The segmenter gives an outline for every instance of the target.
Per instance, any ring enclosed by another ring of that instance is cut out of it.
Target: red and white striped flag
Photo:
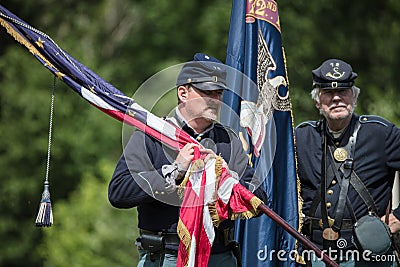
[[[181,267],[186,266],[190,267],[207,266],[211,251],[211,248],[215,237],[214,226],[218,227],[223,220],[241,218],[251,218],[257,214],[257,208],[262,202],[235,179],[230,174],[226,167],[222,167],[222,158],[212,159],[204,163],[198,150],[195,150],[195,156],[190,167],[182,186],[184,190],[183,204],[180,210],[180,217],[178,225],[178,234],[181,240],[179,249],[177,266]]]

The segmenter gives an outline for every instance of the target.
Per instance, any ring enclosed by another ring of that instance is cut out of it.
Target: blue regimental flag
[[[225,104],[221,113],[221,120],[223,124],[229,125],[237,131],[249,156],[251,162],[256,170],[256,175],[262,182],[268,196],[268,206],[297,230],[299,226],[298,182],[296,172],[292,113],[288,87],[288,81],[279,20],[277,3],[272,0],[233,0],[227,53],[226,64],[240,71],[249,78],[250,82],[242,77],[235,77],[235,91],[224,91],[223,100]],[[295,266],[296,240],[265,215],[254,219],[236,222],[235,238],[241,243],[243,266]]]

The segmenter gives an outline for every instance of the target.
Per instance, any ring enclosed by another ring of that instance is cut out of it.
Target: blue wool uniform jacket
[[[138,228],[153,231],[176,232],[177,223],[179,218],[179,210],[180,200],[176,192],[168,194],[165,190],[165,180],[162,174],[161,169],[163,165],[170,164],[175,160],[177,153],[166,147],[157,140],[139,131],[135,131],[131,137],[117,165],[114,173],[109,185],[109,200],[112,205],[118,208],[128,208],[137,207],[138,213]],[[252,191],[257,186],[252,179],[254,175],[254,171],[248,164],[248,158],[242,146],[241,142],[234,132],[222,126],[221,124],[215,123],[210,129],[199,135],[195,134],[193,130],[186,125],[181,126],[183,129],[202,143],[205,147],[213,149],[216,154],[220,154],[229,165],[229,169],[235,171],[240,177],[240,183]],[[264,191],[259,188],[252,192],[264,201],[266,198]],[[233,222],[227,221],[221,224],[220,228],[233,227]],[[228,249],[222,247],[214,248],[219,245],[214,244],[213,248],[213,252]],[[218,232],[216,232],[216,240],[218,237]]]
[[[361,125],[358,133],[353,160],[353,169],[363,182],[373,198],[378,209],[379,216],[383,216],[390,201],[395,172],[400,170],[400,129],[388,121],[380,117],[374,116],[361,116],[353,115],[350,125],[345,130],[340,137],[335,139],[331,134],[327,134],[328,143],[336,147],[344,147],[348,142],[350,136],[353,132],[354,126],[357,119]],[[308,217],[311,204],[320,185],[321,179],[322,141],[323,132],[322,127],[322,121],[301,123],[295,130],[296,140],[296,150],[298,158],[298,173],[301,183],[301,195],[304,201],[303,208],[303,213]],[[362,199],[350,184],[349,188],[348,197],[357,220],[367,214],[368,210]],[[331,190],[330,194],[326,194],[326,200],[332,205],[328,209],[328,214],[331,218],[335,218],[335,212],[340,189],[340,184],[336,181],[328,185],[326,191]],[[350,213],[346,205],[344,218],[351,219]],[[315,217],[321,218],[320,204],[316,211]],[[400,206],[394,212],[396,217],[400,219]]]

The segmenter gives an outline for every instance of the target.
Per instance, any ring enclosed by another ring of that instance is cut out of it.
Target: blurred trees
[[[44,242],[38,246],[39,255],[43,257],[43,267],[57,266],[61,267],[80,266],[84,267],[89,266],[93,267],[110,266],[133,266],[138,259],[138,254],[135,244],[135,240],[137,236],[137,216],[135,210],[118,210],[111,207],[106,194],[109,176],[114,167],[113,163],[109,161],[100,160],[96,165],[102,177],[96,177],[86,171],[82,175],[82,181],[76,191],[72,192],[67,199],[56,202],[54,209],[54,215],[56,219],[54,226],[43,231],[45,235]]]
[[[135,249],[132,243],[137,233],[134,211],[115,210],[107,203],[107,184],[122,150],[121,139],[122,125],[89,105],[58,80],[56,86],[53,141],[50,168],[50,179],[55,225],[48,229],[35,228],[34,223],[43,187],[46,165],[50,104],[53,77],[1,27],[0,32],[0,201],[0,251],[0,266],[108,266],[112,264],[128,266]],[[150,76],[166,67],[189,60],[195,52],[206,52],[224,60],[229,26],[231,2],[221,0],[186,1],[170,0],[120,0],[78,1],[68,0],[57,3],[49,0],[27,1],[8,0],[3,5],[28,23],[51,36],[62,48],[129,96]],[[358,74],[357,85],[362,89],[357,110],[359,114],[374,114],[383,116],[400,125],[400,105],[397,99],[399,79],[400,31],[400,3],[395,0],[376,2],[370,0],[340,1],[314,0],[310,1],[279,1],[279,6],[283,43],[285,47],[295,125],[302,121],[319,117],[310,97],[311,71],[327,58],[341,58],[349,62]]]
[[[312,102],[309,94],[311,90],[311,70],[316,68],[325,60],[331,58],[339,58],[348,62],[358,74],[356,84],[361,90],[356,113],[361,114],[373,114],[383,116],[399,125],[400,119],[400,105],[395,96],[400,78],[397,74],[400,67],[400,62],[398,58],[400,54],[400,19],[400,1],[392,0],[378,2],[369,0],[365,1],[358,0],[349,2],[343,1],[313,0],[315,1],[282,1],[279,6],[283,40],[287,55],[288,74],[291,85],[291,91],[294,111],[295,125],[303,120],[318,119],[319,116]]]

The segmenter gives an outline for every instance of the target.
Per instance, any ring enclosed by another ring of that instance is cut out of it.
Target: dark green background
[[[136,261],[134,242],[136,231],[135,210],[122,211],[112,208],[107,201],[107,184],[122,150],[122,124],[96,110],[60,82],[56,85],[54,131],[51,157],[50,182],[54,215],[54,226],[47,229],[36,228],[34,224],[45,177],[51,92],[53,76],[2,28],[0,33],[0,266],[133,266]],[[0,3],[31,25],[50,35],[62,48],[129,96],[151,75],[169,66],[189,60],[195,52],[206,52],[224,61],[230,18],[231,2],[220,0],[183,1],[179,0],[145,0],[57,1],[43,0],[31,1],[7,0]],[[335,57],[348,61],[359,75],[357,85],[362,88],[356,113],[379,115],[399,124],[400,105],[398,99],[400,40],[400,2],[396,0],[377,1],[363,0],[343,1],[311,0],[307,1],[279,1],[279,6],[283,43],[285,47],[294,120],[295,125],[304,120],[315,119],[319,116],[310,98],[311,71],[326,59]],[[162,106],[152,112],[163,113]]]

